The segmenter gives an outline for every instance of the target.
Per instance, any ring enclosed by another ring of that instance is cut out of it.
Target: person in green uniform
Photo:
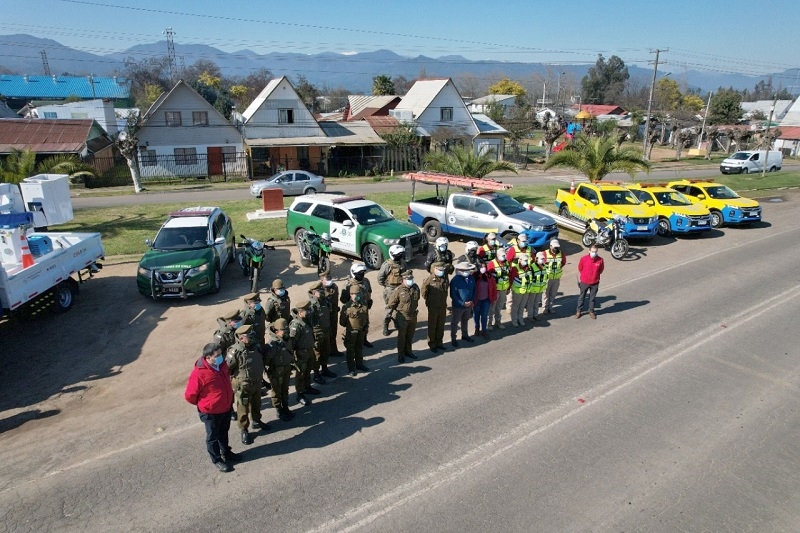
[[[295,387],[298,402],[302,405],[311,405],[311,399],[305,395],[309,394],[319,394],[319,390],[313,388],[310,384],[311,371],[315,360],[314,355],[314,345],[315,341],[312,327],[310,323],[311,303],[305,300],[296,308],[291,310],[293,317],[289,327],[290,345],[295,357]]]
[[[389,258],[384,262],[379,270],[377,278],[378,282],[383,288],[383,293],[385,305],[385,310],[383,324],[383,336],[389,336],[389,324],[391,320],[391,311],[388,304],[391,295],[397,287],[401,286],[403,282],[402,277],[402,273],[405,269],[405,262],[404,260],[405,248],[398,244],[394,244],[389,249]]]
[[[421,295],[425,302],[428,312],[428,326],[427,335],[429,348],[433,353],[437,353],[439,349],[445,350],[443,340],[447,308],[447,300],[449,288],[449,284],[444,265],[434,266],[433,272],[423,282],[421,290]]]
[[[252,441],[248,429],[252,422],[253,427],[264,430],[269,430],[269,426],[262,422],[261,407],[261,381],[264,370],[264,358],[261,352],[252,345],[250,336],[252,325],[243,325],[236,329],[237,342],[229,348],[226,358],[229,367],[237,403],[237,420],[241,433],[242,444],[249,445]]]
[[[329,273],[321,273],[320,280],[323,286],[323,294],[327,301],[330,312],[330,334],[329,339],[330,349],[329,356],[337,357],[342,355],[338,350],[337,344],[338,320],[340,308],[339,299],[339,288],[332,279]]]
[[[328,369],[328,360],[330,353],[330,337],[331,321],[330,310],[328,306],[328,300],[324,296],[324,288],[322,282],[320,281],[311,286],[308,292],[311,305],[313,319],[311,321],[315,339],[314,349],[315,357],[315,364],[313,372],[313,382],[323,385],[326,384],[325,378],[335,378],[337,375]]]
[[[413,335],[416,328],[418,311],[418,304],[420,297],[420,289],[414,281],[412,270],[405,270],[402,275],[403,283],[393,291],[388,303],[388,308],[395,317],[398,334],[397,340],[398,362],[405,363],[405,357],[412,359],[418,359],[412,350]]]
[[[266,318],[267,322],[272,323],[279,318],[283,318],[290,322],[291,318],[291,303],[286,289],[284,283],[281,279],[275,279],[272,283],[271,288],[266,300],[265,307]]]
[[[214,335],[214,342],[220,345],[222,353],[227,353],[228,348],[236,342],[235,330],[242,325],[242,321],[239,309],[234,309],[229,311],[217,320],[219,326]]]
[[[264,339],[266,332],[266,315],[262,305],[259,293],[250,293],[244,296],[244,307],[240,312],[243,325],[250,325],[253,327],[251,335],[254,337],[258,344],[259,348],[264,345]]]
[[[363,340],[367,333],[369,316],[368,307],[364,299],[364,293],[360,286],[352,283],[349,287],[348,301],[341,308],[339,323],[344,329],[343,338],[346,350],[346,360],[351,376],[356,376],[356,370],[366,372],[370,369],[363,364]]]
[[[367,268],[365,264],[361,262],[357,262],[352,265],[350,270],[351,278],[349,279],[345,290],[343,290],[340,299],[343,304],[351,300],[351,295],[350,288],[354,285],[358,286],[362,295],[362,301],[370,310],[373,304],[371,284],[369,280],[365,276]],[[367,319],[366,331],[363,336],[363,346],[371,348],[374,346],[367,340],[367,336],[369,329],[369,319]]]
[[[294,362],[294,357],[289,346],[289,324],[284,318],[279,318],[270,327],[268,335],[268,342],[265,348],[265,363],[270,382],[272,386],[271,397],[272,405],[277,411],[280,420],[288,421],[294,418],[294,414],[290,411],[288,403],[289,395],[289,383]]]

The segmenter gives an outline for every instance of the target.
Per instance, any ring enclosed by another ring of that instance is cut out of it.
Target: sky
[[[531,0],[478,1],[410,0],[396,1],[332,0],[278,1],[266,0],[173,0],[126,2],[115,0],[37,0],[25,17],[11,14],[21,13],[19,1],[0,0],[0,35],[22,33],[55,40],[70,47],[97,54],[108,54],[141,44],[164,40],[164,28],[173,28],[175,44],[207,44],[228,52],[249,49],[255,52],[350,53],[388,49],[406,57],[459,55],[472,60],[483,59],[561,64],[594,64],[598,54],[619,56],[627,63],[646,67],[654,49],[668,50],[659,57],[667,71],[737,72],[754,76],[800,67],[800,3],[796,0],[572,0],[568,2]],[[784,79],[783,86],[797,82]]]

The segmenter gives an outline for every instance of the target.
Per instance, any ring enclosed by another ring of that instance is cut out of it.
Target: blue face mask
[[[262,307],[261,303],[256,303],[254,307],[255,310],[257,311],[262,309]]]
[[[444,271],[440,270],[436,270],[435,273],[436,276],[440,278],[444,277]]]
[[[279,289],[277,290],[277,294],[280,298],[281,297],[285,296],[286,292],[286,290],[284,289]]]
[[[217,356],[216,356],[213,361],[212,364],[213,366],[218,368],[222,363],[224,360],[223,356],[221,354]]]
[[[239,321],[235,323],[234,328],[234,329],[238,329],[242,324],[242,321]]]

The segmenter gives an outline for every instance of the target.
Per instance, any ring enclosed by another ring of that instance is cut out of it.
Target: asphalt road
[[[108,207],[143,204],[170,203],[186,201],[195,204],[207,205],[222,201],[248,199],[256,203],[261,202],[250,195],[247,188],[224,190],[206,190],[202,189],[189,191],[152,192],[136,195],[112,196],[94,196],[90,194],[80,195],[80,191],[73,192],[73,207],[77,209],[95,207]],[[497,173],[497,178],[518,185],[569,184],[571,180],[587,181],[582,175],[556,169],[545,173],[538,171],[521,171],[519,175]],[[691,179],[719,175],[718,168],[714,167],[698,168],[686,166],[654,171],[650,173],[638,173],[634,181],[664,181],[678,179]],[[411,191],[410,184],[404,180],[387,182],[344,184],[329,187],[328,192],[340,192],[348,194],[365,194],[383,192]],[[629,175],[616,173],[606,178],[626,181],[630,180]],[[792,165],[785,163],[784,169],[800,169],[800,164]]]
[[[327,531],[799,531],[800,523],[800,329],[796,327],[800,303],[798,192],[787,192],[775,201],[763,200],[765,223],[749,228],[726,228],[701,238],[634,243],[629,261],[606,259],[597,320],[574,319],[576,246],[572,246],[556,314],[526,330],[507,329],[501,336],[434,357],[424,349],[425,320],[421,317],[414,364],[397,365],[391,340],[372,335],[378,350],[367,358],[373,372],[333,380],[311,407],[296,409],[296,420],[282,424],[265,408],[273,430],[257,438],[233,473],[221,474],[212,469],[203,449],[203,428],[181,394],[192,359],[175,362],[175,353],[183,344],[195,349],[211,312],[202,301],[171,305],[147,303],[121,288],[112,299],[97,296],[98,287],[87,287],[84,300],[63,319],[69,335],[52,337],[57,325],[40,325],[36,337],[49,337],[55,357],[101,326],[97,314],[110,323],[101,350],[109,357],[138,347],[130,338],[149,332],[131,361],[96,361],[115,370],[89,378],[97,381],[81,397],[74,382],[39,402],[16,402],[40,410],[68,395],[57,412],[0,432],[0,530]],[[26,390],[6,372],[25,366],[2,355],[6,370],[0,395],[4,409]],[[11,348],[42,343],[7,328],[2,331]],[[129,264],[92,281],[101,287],[117,278],[124,288]],[[235,271],[228,270],[224,297],[234,298]],[[178,319],[195,323],[193,331],[174,331]],[[105,408],[77,416],[90,400]],[[42,369],[34,374],[43,380],[59,378]],[[231,430],[234,451],[243,450]]]

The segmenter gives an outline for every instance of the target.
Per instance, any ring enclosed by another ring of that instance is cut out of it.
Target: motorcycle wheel
[[[614,259],[620,260],[624,258],[627,254],[629,249],[629,245],[626,239],[622,238],[619,238],[612,244],[611,249],[611,254]]]
[[[331,263],[329,257],[324,255],[320,257],[318,268],[318,274],[330,274],[331,270]]]
[[[251,284],[251,292],[255,293],[258,292],[258,281],[260,272],[259,268],[255,267],[252,269]]]
[[[587,229],[584,233],[582,237],[582,242],[584,246],[588,247],[595,243],[596,239],[596,233],[591,229]]]

